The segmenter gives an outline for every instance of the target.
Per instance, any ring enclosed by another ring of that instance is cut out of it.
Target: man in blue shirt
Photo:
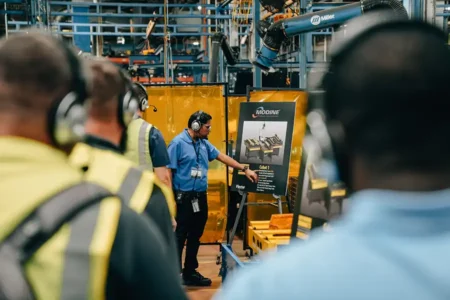
[[[450,275],[450,117],[450,90],[448,86],[448,74],[450,67],[450,54],[445,35],[432,25],[415,21],[392,21],[376,25],[345,43],[331,57],[330,69],[323,81],[328,126],[340,178],[345,181],[352,191],[350,209],[340,220],[332,223],[330,232],[317,232],[307,241],[293,244],[258,265],[246,267],[235,272],[215,299],[248,300],[297,299],[320,300],[389,300],[450,299],[449,279]],[[350,23],[346,30],[368,29],[368,23]]]
[[[197,111],[188,119],[188,128],[175,137],[168,146],[170,162],[168,166],[172,171],[173,177],[173,187],[177,204],[177,214],[176,218],[177,224],[176,233],[178,245],[180,269],[181,269],[181,258],[184,245],[187,239],[185,263],[182,274],[185,285],[202,286],[211,286],[211,280],[204,277],[197,271],[198,265],[197,255],[201,239],[208,216],[207,193],[207,181],[208,163],[216,159],[231,167],[244,171],[247,178],[253,182],[257,181],[257,176],[255,172],[242,165],[230,157],[218,151],[207,139],[211,129],[211,116],[205,112]]]

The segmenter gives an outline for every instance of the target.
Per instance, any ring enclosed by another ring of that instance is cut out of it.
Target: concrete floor
[[[199,267],[197,270],[204,276],[212,280],[212,285],[209,287],[186,287],[187,294],[191,300],[207,300],[212,299],[213,295],[221,288],[222,279],[219,275],[220,267],[221,266],[216,264],[217,260],[217,255],[220,254],[220,245],[202,245],[199,250],[198,259],[199,263]],[[242,240],[236,238],[233,243],[233,249],[236,255],[243,261],[249,260],[245,256],[245,251],[242,250]],[[184,254],[183,259],[184,261]]]
[[[217,245],[206,245],[200,247],[199,252],[198,258],[199,262],[199,266],[198,271],[204,276],[212,280],[212,285],[209,287],[186,287],[187,292],[191,300],[209,300],[218,290],[220,288],[222,279],[219,275],[220,265],[216,265],[216,260],[217,256],[220,252],[220,247]]]

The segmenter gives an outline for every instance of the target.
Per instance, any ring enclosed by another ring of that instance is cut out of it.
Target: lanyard
[[[200,156],[200,150],[201,142],[200,138],[197,142],[198,144],[197,148],[196,148],[194,139],[190,136],[188,132],[186,130],[186,134],[188,135],[192,142],[192,145],[194,149],[196,156],[197,169],[200,165],[200,160],[199,162]]]
[[[200,152],[201,140],[198,140],[198,145],[197,149],[195,146],[195,142],[193,138],[191,137],[187,131],[185,131],[187,135],[188,135],[192,142],[193,147],[196,155],[197,171],[198,173],[198,169],[200,165],[200,160],[199,162],[200,156]],[[197,179],[197,175],[194,179],[192,190],[193,193],[195,190],[195,184]]]

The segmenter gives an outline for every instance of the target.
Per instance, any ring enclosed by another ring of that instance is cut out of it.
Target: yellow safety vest
[[[118,195],[134,210],[138,213],[143,213],[147,205],[153,190],[154,186],[158,186],[161,190],[165,197],[168,205],[171,216],[175,216],[176,212],[176,205],[172,191],[159,180],[153,172],[143,171],[135,168],[133,163],[122,156],[111,151],[95,148],[83,143],[79,143],[75,147],[69,157],[69,162],[74,166],[80,169],[87,167],[89,168],[85,173],[85,180],[105,187],[113,193]]]
[[[152,125],[141,118],[137,118],[132,121],[129,125],[127,129],[127,138],[126,149],[124,155],[141,169],[153,171],[153,163],[150,154],[149,136]]]
[[[121,208],[121,201],[115,197],[110,197],[92,206],[63,227],[35,253],[25,265],[25,273],[37,299],[105,299],[106,287],[110,253],[116,234]],[[0,137],[0,201],[2,209],[0,209],[0,242],[32,211],[53,195],[75,184],[81,182],[82,174],[68,164],[65,154],[41,143],[26,139],[11,137]]]

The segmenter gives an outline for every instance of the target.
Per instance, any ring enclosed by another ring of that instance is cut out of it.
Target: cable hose
[[[396,0],[361,0],[361,5],[363,13],[384,9],[389,9],[393,10],[394,13],[402,17],[408,17],[407,11],[400,1]]]

